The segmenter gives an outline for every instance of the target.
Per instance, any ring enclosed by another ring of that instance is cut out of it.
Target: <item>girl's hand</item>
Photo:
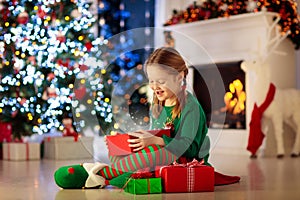
[[[128,139],[129,147],[133,148],[134,153],[135,152],[139,151],[148,146],[152,144],[157,144],[161,146],[165,146],[164,140],[160,137],[154,136],[150,133],[146,131],[142,130],[140,130],[140,131],[128,133],[131,136],[136,137],[133,139]]]
[[[106,136],[106,134],[103,138],[105,144],[108,150],[108,144]]]

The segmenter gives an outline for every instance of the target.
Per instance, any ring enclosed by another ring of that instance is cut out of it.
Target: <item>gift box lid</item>
[[[129,139],[129,135],[127,134],[116,134],[118,135],[114,135],[106,136],[108,149],[110,155],[127,155],[131,153],[132,151],[128,144],[127,140]]]
[[[81,142],[85,143],[83,142],[92,142],[94,139],[94,137],[86,137],[88,136],[80,137],[76,138],[72,136],[68,136],[64,137],[59,136],[57,137],[45,137],[44,141],[46,142],[55,143],[68,143]]]

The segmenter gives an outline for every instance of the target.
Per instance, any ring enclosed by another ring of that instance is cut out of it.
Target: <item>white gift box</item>
[[[78,139],[74,139],[76,138],[69,136],[71,137],[48,137],[44,139],[44,158],[49,159],[61,160],[82,159],[92,159],[93,157],[93,137],[78,137]]]
[[[3,143],[3,160],[23,161],[24,160],[36,160],[40,159],[40,143]]]

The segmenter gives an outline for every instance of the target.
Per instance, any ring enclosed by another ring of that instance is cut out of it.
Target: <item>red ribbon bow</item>
[[[203,159],[200,161],[199,161],[195,159],[191,160],[193,161],[187,163],[181,164],[177,163],[176,161],[171,164],[171,166],[178,166],[191,168],[193,167],[202,166],[204,165],[204,161]]]
[[[136,179],[150,178],[154,177],[153,173],[149,172],[137,172],[133,174],[132,173],[131,178]]]

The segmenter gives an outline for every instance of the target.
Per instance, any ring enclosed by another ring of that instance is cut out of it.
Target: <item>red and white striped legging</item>
[[[167,165],[173,163],[177,158],[176,156],[164,148],[158,145],[151,145],[146,147],[142,150],[138,152],[134,153],[131,154],[125,157],[111,157],[111,162],[112,162],[111,166],[107,166],[98,172],[99,176],[100,175],[108,180],[109,180],[118,176],[124,173],[125,172],[133,172],[137,170],[148,168],[153,168],[156,166]]]

